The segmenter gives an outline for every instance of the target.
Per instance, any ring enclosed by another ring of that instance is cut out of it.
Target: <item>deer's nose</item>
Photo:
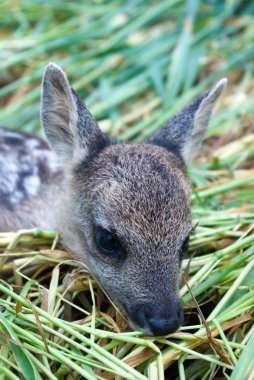
[[[135,307],[136,313],[133,309],[132,316],[135,318],[132,318],[134,323],[138,325],[144,332],[150,335],[158,336],[162,336],[167,335],[176,331],[180,326],[183,322],[183,311],[181,305],[177,302],[173,302],[167,307],[160,305],[153,305],[153,306],[146,304],[138,305]]]
[[[160,319],[150,318],[152,319],[148,319],[148,325],[150,328],[154,336],[162,336],[167,335],[174,332],[180,327],[180,323],[178,319],[173,318],[167,319]]]

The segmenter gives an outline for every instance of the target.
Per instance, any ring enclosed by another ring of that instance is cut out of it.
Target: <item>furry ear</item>
[[[97,123],[92,116],[81,99],[77,95],[71,87],[65,74],[59,66],[53,63],[49,63],[45,69],[42,86],[41,113],[41,119],[47,139],[51,147],[58,155],[63,162],[68,162],[75,156],[82,152],[82,158],[90,153],[102,149],[108,142],[107,138],[101,131]]]
[[[193,155],[202,142],[213,110],[221,94],[227,83],[227,79],[225,78],[219,81],[212,89],[199,98],[195,100],[178,113],[164,126],[149,139],[148,142],[157,145],[162,146],[179,155],[183,158],[186,164],[189,163]]]

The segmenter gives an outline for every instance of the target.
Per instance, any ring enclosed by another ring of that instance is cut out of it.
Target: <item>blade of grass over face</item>
[[[63,250],[54,231],[24,230],[17,232],[0,232],[0,379],[48,379],[73,380],[89,379],[192,380],[222,379],[254,378],[253,348],[254,280],[253,256],[254,252],[254,125],[253,121],[254,77],[254,43],[253,2],[217,0],[211,2],[173,0],[149,1],[127,1],[66,2],[55,0],[48,2],[24,0],[17,2],[3,0],[0,4],[0,126],[42,134],[39,116],[42,71],[49,61],[57,62],[66,72],[74,88],[84,100],[104,131],[115,138],[143,142],[169,120],[173,115],[223,77],[227,77],[230,83],[211,121],[203,147],[188,170],[192,187],[193,232],[190,239],[190,254],[183,259],[182,266],[191,294],[183,280],[180,295],[184,306],[185,318],[183,329],[165,338],[144,336],[140,331],[130,331],[126,323],[102,293],[98,286],[85,269],[84,263],[75,262],[69,253]],[[66,309],[71,309],[72,321],[65,320]],[[197,311],[197,304],[205,319],[205,327]]]

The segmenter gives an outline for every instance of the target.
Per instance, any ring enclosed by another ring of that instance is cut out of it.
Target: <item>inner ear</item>
[[[60,67],[52,63],[50,63],[45,70],[42,89],[41,114],[42,123],[49,144],[59,157],[63,163],[69,163],[73,158],[82,156],[85,160],[89,154],[99,151],[109,143],[108,139],[101,131],[97,123],[83,102],[71,87],[65,74]]]
[[[227,79],[225,78],[217,83],[211,90],[207,92],[197,99],[193,101],[179,112],[165,125],[148,140],[149,143],[155,144],[166,148],[182,158],[187,166],[188,165],[192,157],[202,142],[213,110],[221,94],[227,83]]]
[[[72,129],[76,122],[77,116],[77,112],[74,100],[67,88],[62,83],[57,80],[52,82],[52,93],[54,93],[54,97],[49,100],[53,101],[48,105],[48,109],[49,113],[51,112],[52,121],[63,126],[69,126],[70,130]]]
[[[75,125],[77,121],[77,109],[67,77],[60,67],[52,63],[50,63],[47,67],[44,74],[42,91],[41,114],[41,118],[47,139],[50,145],[56,152],[60,158],[64,161],[72,158],[73,155],[75,131]]]

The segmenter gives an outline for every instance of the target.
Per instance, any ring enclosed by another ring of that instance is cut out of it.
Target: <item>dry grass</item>
[[[105,131],[117,137],[141,141],[151,134],[187,102],[223,76],[229,77],[229,86],[210,125],[204,147],[189,170],[193,188],[193,216],[198,225],[191,239],[190,256],[184,260],[181,295],[185,308],[185,323],[180,331],[164,339],[144,337],[140,332],[129,332],[126,324],[104,297],[84,267],[80,268],[62,248],[53,232],[33,230],[0,235],[0,379],[121,379],[231,379],[254,379],[253,339],[254,283],[254,184],[253,60],[254,56],[253,3],[244,1],[214,1],[212,6],[189,1],[187,8],[185,1],[137,2],[60,2],[55,0],[49,3],[23,0],[19,2],[2,1],[0,7],[1,39],[0,43],[1,53],[0,123],[6,126],[40,133],[39,116],[40,82],[43,68],[50,59],[62,65],[74,83],[74,87],[84,98]],[[64,319],[64,313],[72,317],[72,323]]]

